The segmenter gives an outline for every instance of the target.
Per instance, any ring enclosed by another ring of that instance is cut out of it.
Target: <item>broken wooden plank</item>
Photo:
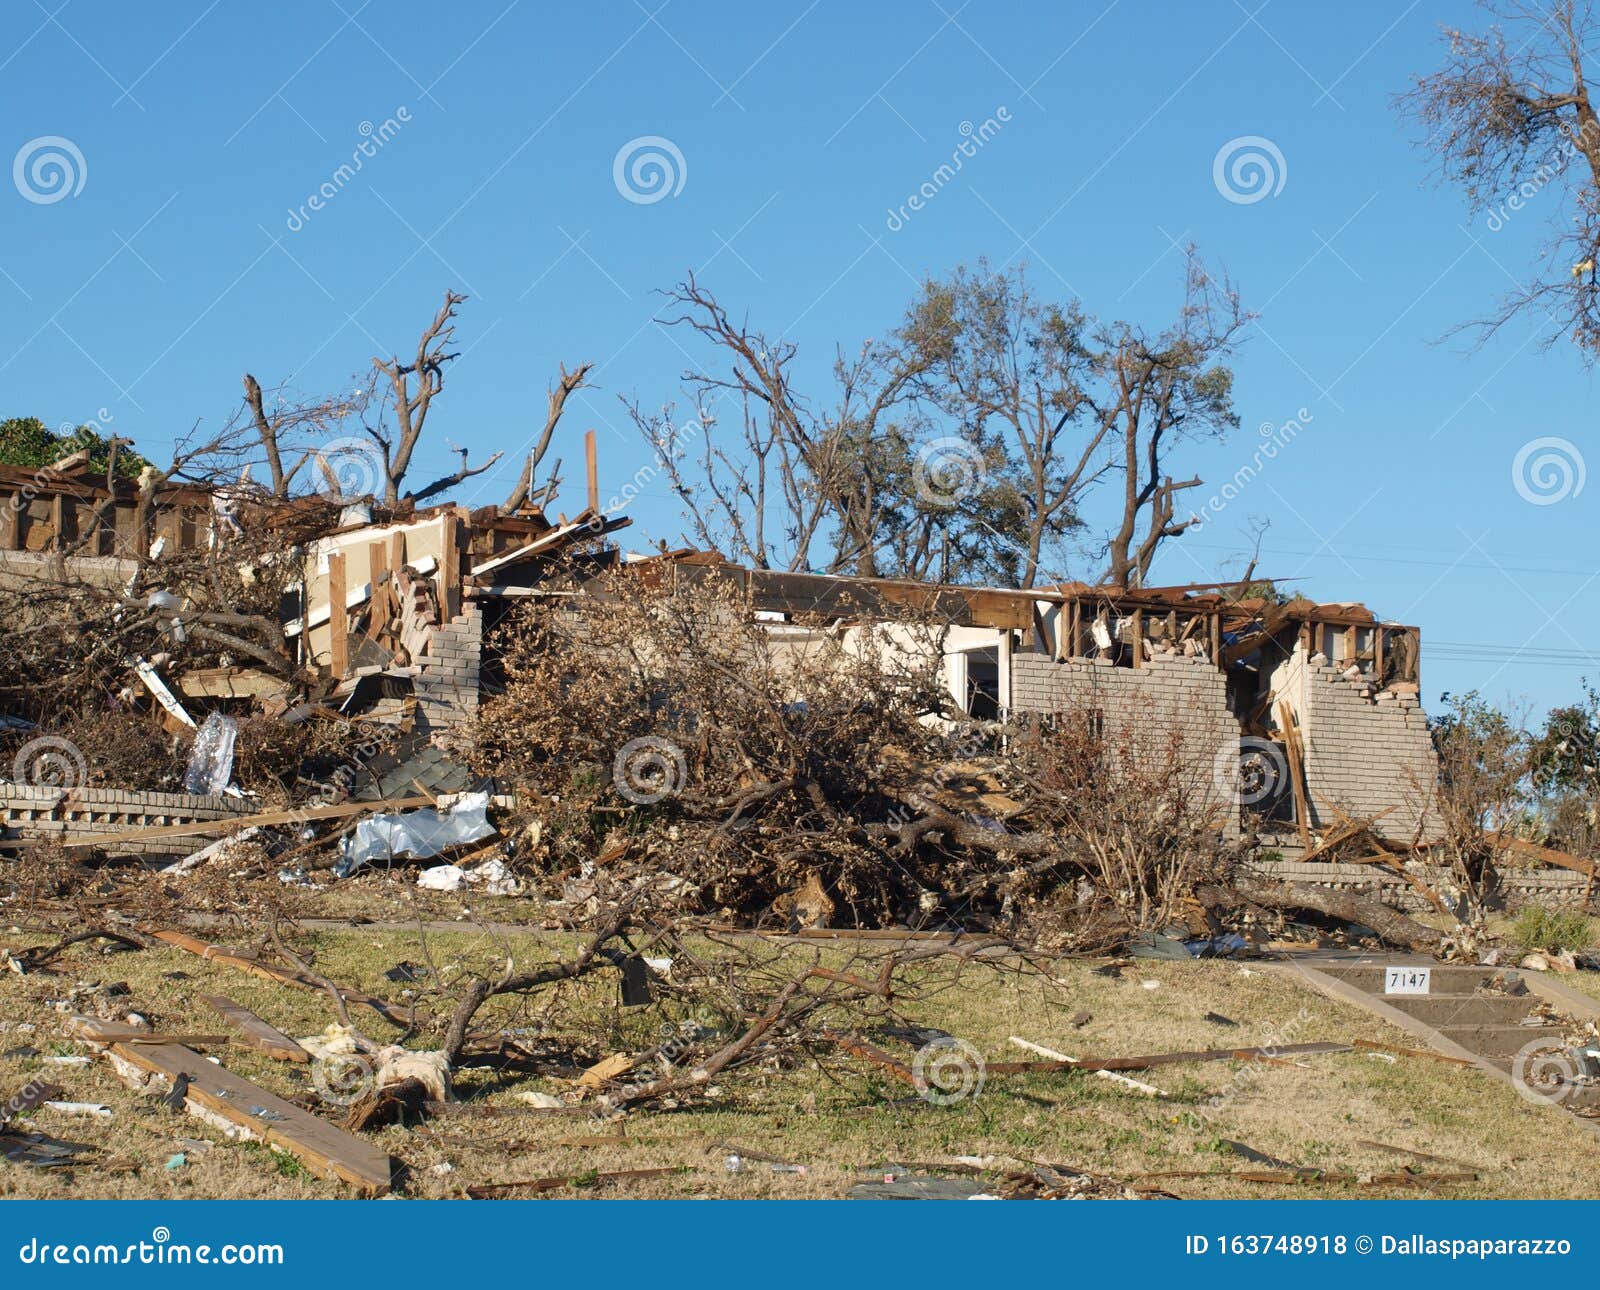
[[[201,1001],[225,1018],[240,1031],[243,1043],[278,1060],[304,1064],[311,1061],[311,1055],[296,1042],[246,1008],[225,996],[217,995],[199,995]]]
[[[228,1035],[163,1033],[152,1031],[148,1027],[76,1015],[69,1018],[65,1028],[70,1037],[103,1047],[116,1043],[151,1044],[177,1044],[187,1047],[201,1047],[225,1045],[232,1041]]]
[[[328,597],[330,608],[330,665],[334,679],[343,679],[348,669],[349,660],[347,631],[348,627],[347,611],[339,607],[345,606],[347,593],[346,562],[344,552],[336,551],[328,554]]]
[[[144,685],[170,717],[191,729],[196,727],[196,723],[173,694],[154,667],[142,657],[135,657],[128,661]]]
[[[284,693],[290,685],[282,678],[255,668],[234,666],[196,669],[185,673],[178,678],[179,690],[188,697],[207,698],[234,698],[267,697]]]
[[[1494,843],[1524,855],[1542,860],[1547,864],[1594,877],[1598,871],[1595,863],[1556,849],[1538,845],[1499,831],[1487,831],[1485,836]]]
[[[1289,767],[1290,777],[1296,808],[1296,823],[1302,845],[1308,852],[1312,846],[1310,832],[1310,799],[1306,781],[1303,750],[1298,731],[1294,723],[1294,711],[1286,700],[1277,706]]]
[[[590,515],[600,514],[600,495],[597,462],[596,431],[589,429],[585,435],[585,449],[587,496],[587,510]]]
[[[1366,1051],[1374,1051],[1409,1057],[1424,1058],[1464,1068],[1476,1068],[1477,1062],[1427,1050],[1402,1047],[1368,1039],[1356,1038],[1353,1043],[1356,1048]]]
[[[154,938],[187,951],[209,961],[219,962],[267,980],[326,993],[323,983],[297,971],[281,968],[221,946],[211,945],[181,932],[162,930],[150,933]],[[344,1001],[365,1005],[396,1026],[409,1029],[411,1018],[396,1006],[378,997],[345,987],[336,987]]]
[[[1069,1070],[1094,1071],[1136,1071],[1164,1065],[1232,1060],[1275,1060],[1295,1055],[1348,1053],[1353,1049],[1349,1044],[1330,1042],[1311,1043],[1261,1047],[1186,1051],[1121,1058],[1088,1057],[1072,1062],[1051,1061],[986,1063],[988,1074],[1048,1073]]]
[[[384,801],[348,802],[336,805],[272,811],[179,825],[157,826],[112,834],[102,834],[66,840],[62,845],[66,847],[101,847],[129,842],[227,832],[248,827],[306,823],[361,814],[416,809],[430,805],[430,799],[425,797],[409,797]]]
[[[1106,1070],[1094,1071],[1098,1078],[1117,1083],[1147,1096],[1162,1098],[1167,1096],[1163,1090],[1120,1073]],[[1077,1059],[1016,1036],[1010,1036],[1009,1042],[1025,1050],[1034,1052],[1043,1057],[1055,1061],[1077,1064]]]
[[[348,1182],[367,1198],[386,1195],[392,1186],[393,1160],[378,1148],[209,1061],[184,1045],[115,1044],[108,1050],[117,1069],[125,1077],[154,1076],[170,1088],[183,1085],[185,1103],[193,1114],[291,1155],[318,1175]]]

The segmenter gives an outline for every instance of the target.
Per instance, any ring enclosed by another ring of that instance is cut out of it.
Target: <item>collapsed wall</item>
[[[87,786],[64,788],[0,782],[0,839],[36,842],[59,842],[109,838],[148,829],[228,820],[251,813],[257,807],[240,797],[146,792]],[[189,852],[203,843],[191,837],[156,836],[103,844],[108,854],[163,856]]]
[[[454,731],[474,719],[478,708],[481,682],[484,620],[482,605],[477,601],[469,601],[458,615],[447,623],[433,629],[413,683],[418,727],[424,731],[439,733]]]
[[[1342,816],[1351,820],[1376,819],[1371,832],[1400,845],[1434,838],[1438,823],[1433,803],[1437,758],[1416,683],[1398,683],[1379,689],[1369,674],[1354,666],[1333,664],[1323,653],[1308,655],[1302,642],[1272,676],[1273,692],[1293,710],[1305,751],[1305,773],[1310,796],[1308,826],[1316,831],[1338,826]]]
[[[1283,738],[1276,700],[1290,708],[1303,746],[1309,832],[1325,834],[1345,821],[1378,817],[1372,832],[1399,845],[1430,838],[1438,825],[1431,801],[1438,763],[1415,683],[1377,688],[1367,673],[1337,666],[1299,646],[1271,673],[1272,733]],[[1202,655],[1153,654],[1135,669],[1104,658],[1074,658],[1058,661],[1041,652],[1018,652],[1010,658],[1011,706],[1018,712],[1087,714],[1107,738],[1125,745],[1137,739],[1153,750],[1161,740],[1173,740],[1194,790],[1209,800],[1226,800],[1232,792],[1227,759],[1238,756],[1244,727],[1230,705],[1225,675]],[[1242,824],[1255,827],[1263,846],[1291,859],[1304,853],[1288,778],[1287,754],[1280,748],[1284,772],[1275,812],[1256,814],[1229,807],[1227,836],[1238,837]]]

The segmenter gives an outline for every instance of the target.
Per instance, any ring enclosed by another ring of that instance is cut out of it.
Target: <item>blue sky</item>
[[[448,286],[470,294],[456,333],[461,347],[412,482],[447,464],[446,439],[507,459],[458,495],[476,505],[503,499],[559,362],[595,361],[597,385],[569,405],[563,455],[577,462],[582,428],[599,430],[602,492],[610,496],[649,458],[621,416],[619,394],[664,403],[704,349],[655,323],[663,289],[692,269],[732,307],[795,341],[819,386],[836,341],[851,347],[891,326],[922,278],[977,259],[1027,262],[1037,287],[1106,314],[1158,324],[1175,310],[1188,240],[1261,312],[1235,362],[1241,429],[1228,443],[1191,448],[1175,467],[1219,486],[1256,452],[1259,427],[1306,415],[1305,428],[1209,525],[1168,549],[1155,576],[1183,583],[1238,569],[1253,517],[1272,517],[1259,568],[1322,600],[1357,600],[1423,629],[1425,698],[1470,688],[1542,708],[1576,695],[1600,622],[1591,522],[1598,484],[1546,505],[1525,500],[1512,472],[1524,444],[1554,436],[1589,453],[1595,377],[1532,320],[1519,320],[1480,349],[1440,338],[1528,272],[1557,195],[1546,192],[1497,231],[1432,181],[1390,97],[1435,62],[1438,24],[1479,20],[1468,3],[1161,3],[979,4],[940,0],[877,4],[485,3],[181,0],[148,7],[92,0],[11,0],[0,46],[5,157],[48,135],[69,140],[81,158],[70,195],[43,203],[0,189],[0,415],[36,415],[50,424],[101,419],[157,456],[197,421],[217,426],[236,408],[242,371],[313,394],[347,386],[375,354],[406,350]],[[647,135],[668,139],[682,159],[673,196],[628,201],[612,176],[619,149]],[[1269,196],[1231,201],[1213,179],[1219,153],[1252,136],[1272,170]],[[889,220],[966,136],[1004,108],[1007,121],[919,213]],[[681,532],[675,505],[660,484],[633,505],[635,545]],[[389,119],[399,128],[320,211],[295,213]]]

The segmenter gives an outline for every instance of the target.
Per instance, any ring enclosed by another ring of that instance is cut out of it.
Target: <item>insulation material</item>
[[[446,812],[430,808],[412,812],[378,815],[362,821],[346,846],[345,855],[333,872],[338,877],[346,877],[375,860],[390,860],[403,856],[426,858],[438,855],[446,848],[480,840],[496,832],[487,819],[488,793],[464,793]]]

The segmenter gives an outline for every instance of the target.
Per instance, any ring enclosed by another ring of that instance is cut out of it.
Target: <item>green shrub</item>
[[[1521,910],[1512,926],[1511,938],[1524,949],[1540,949],[1554,951],[1585,949],[1595,942],[1589,919],[1578,910],[1551,910],[1533,904]]]

